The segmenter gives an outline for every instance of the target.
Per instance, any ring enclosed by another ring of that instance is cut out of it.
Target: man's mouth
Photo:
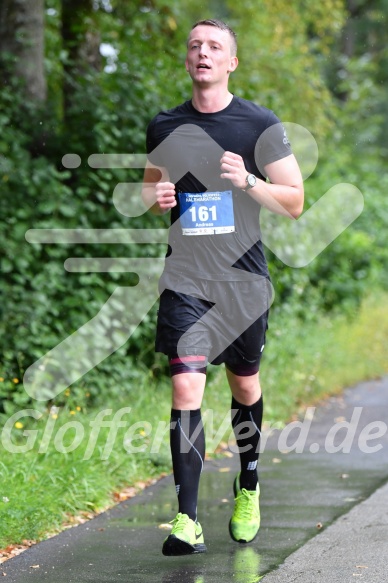
[[[210,69],[210,67],[208,65],[204,64],[199,64],[197,67],[197,69]]]

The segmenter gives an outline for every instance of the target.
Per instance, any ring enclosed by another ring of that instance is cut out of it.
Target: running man
[[[171,533],[164,541],[162,551],[166,556],[206,552],[204,535],[197,517],[198,488],[205,454],[205,438],[201,415],[201,405],[205,387],[207,364],[224,364],[232,395],[231,414],[242,469],[233,482],[235,504],[229,527],[230,536],[237,542],[246,543],[254,539],[260,527],[259,488],[257,467],[263,411],[263,400],[259,378],[259,366],[264,347],[272,288],[260,236],[259,215],[261,206],[294,219],[302,213],[304,194],[301,174],[281,123],[272,111],[233,95],[228,88],[229,76],[238,66],[236,35],[224,22],[204,19],[193,26],[187,42],[186,69],[192,80],[192,98],[171,110],[161,112],[150,122],[147,132],[148,163],[146,168],[142,195],[145,203],[154,214],[172,213],[165,268],[160,281],[160,301],[156,337],[156,351],[168,355],[172,384],[172,401],[170,439],[174,478],[178,500],[178,510]]]

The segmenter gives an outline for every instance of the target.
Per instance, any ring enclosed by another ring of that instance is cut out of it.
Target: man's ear
[[[235,71],[238,65],[238,60],[237,56],[235,56],[231,58],[230,64],[228,70],[228,72],[232,72]]]
[[[187,73],[189,71],[187,57],[185,60],[185,66]]]

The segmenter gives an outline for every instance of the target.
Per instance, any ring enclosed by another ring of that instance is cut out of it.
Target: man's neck
[[[192,100],[192,104],[194,108],[203,113],[214,113],[225,109],[231,102],[233,98],[233,94],[229,92],[227,88],[222,92],[218,87],[215,91],[215,88],[199,88],[194,86],[193,89]]]

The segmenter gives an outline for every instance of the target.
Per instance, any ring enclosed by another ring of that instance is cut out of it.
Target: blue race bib
[[[235,231],[233,203],[232,191],[194,193],[178,193],[180,205],[180,219],[183,235],[205,235],[230,233]]]

